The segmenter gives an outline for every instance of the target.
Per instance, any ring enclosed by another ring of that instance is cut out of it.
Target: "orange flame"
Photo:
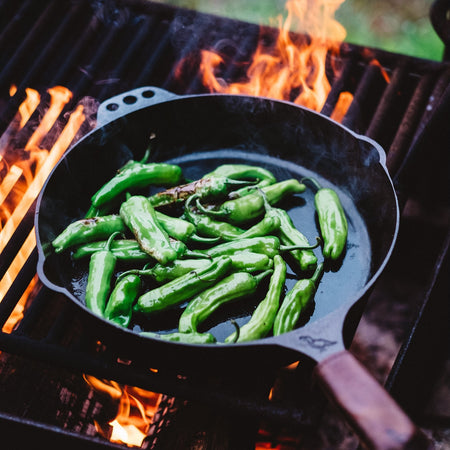
[[[326,75],[326,60],[328,53],[338,52],[338,44],[343,41],[346,35],[345,29],[334,19],[334,14],[344,0],[287,0],[286,7],[288,14],[284,24],[279,16],[279,34],[275,45],[267,49],[262,43],[258,46],[247,73],[247,81],[228,84],[215,75],[224,59],[219,55],[209,50],[202,51],[200,69],[203,83],[210,91],[233,94],[244,94],[292,101],[315,110],[321,110],[330,90],[330,84]],[[301,40],[293,40],[290,32],[294,29],[302,30],[308,36]]]
[[[51,97],[50,105],[38,126],[30,138],[25,147],[29,157],[15,163],[9,167],[4,157],[0,157],[0,164],[3,164],[6,173],[0,183],[0,216],[1,220],[0,237],[0,253],[4,250],[10,239],[37,197],[46,179],[57,162],[71,143],[84,121],[83,107],[79,106],[71,115],[67,123],[52,148],[48,150],[39,148],[41,142],[55,124],[64,107],[72,97],[69,90],[63,87],[57,87],[49,90]],[[31,231],[0,282],[0,299],[3,298],[36,245],[34,227]],[[7,131],[8,139],[11,132],[20,130],[29,120],[40,100],[39,94],[31,89],[26,89],[27,97],[19,107],[18,117],[14,119]],[[6,329],[11,330],[20,317],[24,306],[20,301],[17,307],[19,313],[11,316],[6,325]],[[0,146],[2,153],[9,148]],[[20,124],[18,127],[13,125],[18,119]],[[16,90],[12,88],[10,92],[13,96]],[[15,149],[9,149],[12,153]]]
[[[111,442],[122,443],[132,446],[140,447],[147,435],[154,416],[158,407],[161,396],[162,395],[139,388],[128,386],[123,386],[113,381],[101,380],[92,376],[84,375],[85,380],[98,392],[104,393],[114,399],[118,404],[117,414],[115,418],[108,423],[109,427],[109,432],[107,437]],[[103,435],[105,434],[103,424],[96,423],[97,430]]]

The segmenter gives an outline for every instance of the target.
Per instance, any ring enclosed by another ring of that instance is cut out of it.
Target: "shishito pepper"
[[[194,213],[191,207],[191,203],[196,199],[192,196],[186,203],[184,211],[184,215],[190,222],[194,224],[198,233],[203,234],[207,236],[219,238],[225,241],[263,236],[272,233],[280,226],[280,222],[278,218],[272,215],[267,215],[259,222],[246,230],[233,225],[227,222],[215,220],[206,214],[198,214]]]
[[[178,255],[176,250],[172,246],[168,234],[159,223],[154,209],[146,197],[142,196],[131,196],[120,206],[120,215],[127,226],[131,230],[143,251],[144,251],[161,263],[165,264],[176,259]]]
[[[217,241],[215,238],[211,239],[202,237],[197,235],[196,232],[197,230],[194,224],[188,221],[181,218],[170,216],[155,210],[156,218],[161,226],[167,233],[171,237],[185,243],[191,241],[195,242],[210,243]]]
[[[141,279],[136,275],[130,274],[117,281],[110,295],[105,309],[104,316],[107,319],[117,324],[127,328],[130,322],[132,313],[132,306],[138,295],[141,284]]]
[[[207,268],[213,263],[209,258],[195,259],[178,259],[166,265],[158,264],[150,268],[141,270],[137,269],[132,269],[120,275],[135,274],[141,276],[147,276],[152,277],[157,283],[164,283],[175,279],[193,271],[198,271]],[[229,255],[232,269],[239,271],[246,271],[250,272],[263,271],[271,268],[273,265],[272,259],[266,255],[262,254],[246,252]]]
[[[304,279],[297,281],[293,288],[287,293],[275,318],[273,329],[273,334],[276,336],[285,333],[294,329],[297,324],[302,313],[311,301],[316,291],[319,280],[323,273],[323,263],[319,263],[312,277],[308,279]]]
[[[180,166],[166,163],[147,163],[134,161],[126,165],[91,197],[91,208],[99,208],[115,199],[121,194],[127,191],[139,189],[151,185],[178,185],[182,177],[182,170]]]
[[[264,199],[266,211],[266,215],[274,217],[278,219],[280,226],[279,224],[278,236],[282,244],[286,246],[311,246],[308,240],[294,224],[287,211],[280,208],[272,207],[265,197]],[[315,267],[317,263],[317,258],[312,250],[305,249],[303,250],[296,249],[289,252],[292,257],[298,264],[301,270],[306,271]]]
[[[133,309],[135,312],[148,314],[163,310],[183,302],[191,298],[217,282],[226,275],[231,267],[231,260],[227,257],[221,257],[214,260],[209,266],[202,269],[190,272],[171,281],[157,288],[151,290],[139,297],[137,302]]]
[[[224,164],[219,166],[211,172],[203,176],[208,177],[212,176],[215,177],[220,176],[238,180],[251,180],[256,181],[255,187],[261,188],[277,182],[275,176],[268,170],[263,167],[243,164]],[[247,187],[243,187],[232,193],[232,196],[236,196],[241,197],[252,193],[252,188]]]
[[[238,225],[260,217],[265,211],[265,205],[263,196],[259,190],[254,193],[234,199],[226,201],[220,205],[219,209],[211,209],[205,208],[198,200],[196,203],[197,208],[202,212],[213,217],[219,217]],[[293,194],[301,193],[305,191],[306,187],[303,183],[300,183],[297,179],[291,178],[259,189],[266,197],[268,202],[272,205],[277,203],[287,196]]]
[[[265,337],[271,331],[277,312],[279,308],[281,295],[283,290],[287,271],[286,264],[281,256],[276,255],[273,260],[274,262],[273,269],[267,293],[265,297],[259,304],[253,313],[249,321],[240,328],[239,333],[235,332],[226,338],[224,342],[241,342],[254,340]]]
[[[111,289],[111,283],[116,263],[116,258],[110,250],[110,246],[112,241],[118,233],[113,233],[108,240],[103,250],[93,253],[90,259],[88,278],[86,289],[85,298],[86,305],[95,315],[103,316],[107,299]]]
[[[138,242],[133,239],[124,239],[122,240],[115,240],[111,246],[111,251],[117,258],[119,260],[127,262],[147,262],[153,258],[150,255],[142,250]],[[98,241],[96,242],[88,243],[77,248],[75,250],[72,254],[72,259],[77,260],[89,256],[100,249],[104,248],[105,241]],[[205,258],[205,256],[195,251],[190,251],[183,242],[169,238],[172,248],[177,252],[178,257]]]
[[[130,262],[134,261],[138,262],[151,260],[151,256],[149,255],[141,249],[137,241],[133,239],[125,239],[121,240],[115,240],[112,242],[110,250],[118,260]],[[98,241],[96,242],[88,243],[77,248],[72,254],[72,259],[76,260],[84,258],[89,256],[101,249],[105,247],[105,241]]]
[[[344,210],[338,195],[333,189],[321,187],[319,183],[314,178],[304,178],[309,181],[317,188],[314,199],[315,207],[318,217],[319,224],[324,244],[323,249],[323,254],[326,259],[337,260],[342,254],[346,246],[348,231],[348,224]]]
[[[161,192],[159,192],[149,197],[149,200],[155,208],[181,202],[195,195],[197,197],[204,199],[225,197],[232,188],[236,188],[237,186],[248,185],[250,182],[235,180],[222,176],[212,176],[208,177],[204,177],[198,180],[182,185],[178,185]]]
[[[139,334],[142,336],[154,338],[163,340],[171,342],[178,342],[188,344],[208,344],[216,342],[216,338],[210,333],[183,333],[177,332],[167,333],[143,332]]]
[[[312,249],[317,247],[320,243],[310,246],[285,246],[281,245],[280,240],[275,236],[264,236],[260,237],[241,239],[223,243],[207,249],[197,251],[197,253],[210,257],[229,256],[241,252],[251,252],[264,254],[272,258],[281,252],[279,251],[291,251],[295,249]]]
[[[52,241],[52,245],[56,253],[59,253],[69,248],[89,242],[108,238],[112,234],[118,232],[122,233],[126,231],[125,225],[119,215],[108,215],[108,216],[89,218],[90,219],[81,219],[71,223]]]
[[[231,274],[210,288],[206,290],[190,301],[188,305],[181,315],[178,328],[180,332],[184,333],[197,332],[197,327],[209,317],[212,313],[225,304],[231,302],[241,299],[255,293],[259,283],[264,277],[272,273],[271,269],[255,276],[245,272],[236,272]]]

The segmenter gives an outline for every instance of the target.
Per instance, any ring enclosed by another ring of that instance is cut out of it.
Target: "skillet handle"
[[[108,123],[132,112],[178,97],[178,95],[157,87],[149,86],[144,86],[120,94],[103,101],[99,106],[97,113],[97,127],[103,127]]]
[[[345,350],[326,358],[317,364],[314,371],[314,376],[330,401],[343,413],[347,421],[363,442],[369,449],[384,450],[403,449],[414,450],[431,449],[430,443],[420,429],[416,427],[405,413],[366,369],[349,351]]]

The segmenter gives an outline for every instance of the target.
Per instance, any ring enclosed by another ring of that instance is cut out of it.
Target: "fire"
[[[228,84],[218,75],[224,60],[222,56],[212,51],[204,50],[201,56],[200,71],[203,84],[212,92],[253,95],[291,101],[314,110],[320,111],[324,104],[330,90],[330,84],[326,75],[327,55],[337,54],[339,43],[343,41],[347,32],[334,18],[334,14],[344,0],[288,0],[286,4],[287,17],[283,24],[281,17],[278,18],[279,32],[276,43],[268,48],[261,42],[253,56],[244,81]],[[291,30],[302,31],[306,36],[302,39],[292,37]]]
[[[139,388],[128,386],[123,386],[113,381],[102,380],[85,374],[85,380],[98,392],[104,393],[109,396],[117,402],[117,414],[115,418],[108,423],[107,432],[102,424],[96,423],[97,430],[112,442],[123,443],[132,446],[140,447],[147,435],[154,416],[158,407],[161,396],[162,395]]]
[[[28,157],[10,162],[6,161],[8,156],[17,159],[16,153],[20,154],[20,149],[12,149],[13,136],[27,124],[40,102],[40,96],[38,92],[32,89],[26,89],[27,96],[20,106],[17,115],[13,120],[2,137],[0,144],[0,166],[3,170],[0,185],[0,253],[4,250],[18,226],[22,221],[36,199],[44,183],[52,169],[71,143],[84,121],[83,108],[80,106],[73,112],[58,138],[50,150],[40,148],[40,144],[55,124],[66,104],[70,101],[72,94],[66,87],[56,87],[48,90],[51,97],[50,104],[42,119],[25,146],[23,153]],[[14,281],[17,275],[31,254],[36,245],[34,227],[28,235],[20,249],[0,282],[0,299],[2,299]],[[20,318],[25,303],[21,300],[4,328],[11,329]],[[13,86],[10,91],[11,96],[15,94],[16,90]],[[33,281],[28,288],[32,289]]]

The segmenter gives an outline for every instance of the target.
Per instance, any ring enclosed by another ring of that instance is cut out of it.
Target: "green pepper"
[[[276,255],[273,260],[273,273],[271,277],[267,293],[265,297],[256,308],[249,321],[240,328],[239,333],[235,332],[226,338],[224,342],[241,342],[254,340],[265,337],[271,331],[280,303],[280,299],[284,286],[287,271],[286,264],[281,256]]]
[[[205,208],[198,200],[196,203],[197,208],[202,212],[213,217],[219,217],[238,225],[260,217],[265,212],[265,207],[263,195],[259,191],[246,196],[226,201],[220,205],[219,209],[215,210]],[[287,196],[293,194],[302,193],[306,189],[305,185],[294,179],[288,179],[259,189],[266,197],[268,202],[272,205],[277,203]]]
[[[231,274],[210,288],[204,291],[192,300],[191,300],[181,316],[179,322],[179,331],[183,333],[197,332],[197,327],[215,311],[220,307],[227,303],[238,300],[255,293],[259,283],[263,278],[272,272],[272,270],[268,270],[256,276],[251,275],[247,272],[236,272]]]
[[[171,342],[178,342],[188,344],[206,344],[215,343],[216,341],[215,337],[210,333],[183,333],[177,332],[167,333],[145,332],[140,333],[141,336],[150,337],[155,339],[159,339]]]
[[[152,277],[157,283],[164,283],[173,280],[190,272],[197,271],[209,267],[213,261],[207,258],[202,259],[178,259],[166,265],[158,264],[150,268],[140,270],[134,269],[124,272],[121,276],[128,274],[135,274],[141,276],[147,276]],[[250,272],[263,271],[269,269],[273,266],[273,260],[266,255],[248,252],[230,255],[232,269],[239,271],[246,271]]]
[[[85,298],[86,306],[95,314],[103,317],[104,312],[107,299],[111,289],[111,282],[116,263],[116,258],[110,250],[111,243],[112,241],[118,233],[113,233],[108,240],[103,250],[93,253],[90,259],[88,278],[86,289]]]
[[[162,228],[166,231],[168,235],[183,242],[187,242],[192,235],[196,232],[195,226],[191,223],[189,221],[167,215],[162,213],[158,211],[155,211],[156,217]]]
[[[180,182],[182,175],[182,169],[177,165],[162,163],[146,163],[133,161],[125,166],[93,195],[91,199],[91,208],[99,208],[115,199],[121,194],[127,191],[139,189],[151,185],[175,185]]]
[[[225,276],[231,267],[231,260],[227,257],[221,257],[212,261],[210,265],[202,269],[190,272],[171,281],[157,288],[151,290],[140,296],[134,308],[135,312],[147,314],[163,310],[183,302],[196,295],[218,281]]]
[[[210,243],[216,242],[218,240],[216,238],[210,239],[201,237],[196,234],[196,228],[194,224],[184,219],[170,216],[155,210],[156,217],[158,221],[162,227],[167,233],[171,237],[180,241],[185,242],[191,241],[195,242]]]
[[[152,259],[147,253],[142,250],[136,240],[128,239],[124,239],[122,240],[117,240],[113,241],[110,250],[118,260],[130,262],[135,261],[148,261]],[[105,246],[105,241],[98,241],[96,242],[88,243],[77,248],[72,254],[72,259],[77,260],[91,255]]]
[[[260,237],[241,239],[223,243],[207,249],[201,250],[197,250],[197,253],[210,257],[226,256],[230,256],[240,252],[247,252],[262,253],[272,258],[281,252],[279,251],[291,251],[295,249],[311,249],[315,248],[319,245],[318,243],[312,246],[285,246],[281,245],[279,238],[275,236],[263,236]]]
[[[132,313],[132,306],[138,295],[141,283],[139,276],[130,274],[117,281],[109,298],[105,309],[104,316],[107,319],[123,327],[127,328],[130,322]]]
[[[143,251],[137,241],[133,239],[124,239],[122,240],[115,240],[111,246],[111,251],[117,258],[119,260],[127,262],[149,262],[152,258],[149,254]],[[77,248],[72,254],[72,259],[77,260],[88,256],[104,247],[106,241],[98,241],[96,242],[88,243]],[[205,255],[188,249],[184,243],[171,238],[168,238],[172,247],[176,252],[178,257],[205,258]]]
[[[113,233],[118,232],[124,233],[126,229],[125,225],[119,215],[108,215],[108,216],[89,218],[90,219],[81,219],[71,223],[52,241],[52,245],[56,253],[59,253],[71,247],[89,242],[107,238]]]
[[[300,316],[312,299],[316,291],[319,280],[323,273],[323,263],[319,263],[313,275],[310,279],[304,279],[297,281],[293,288],[287,293],[275,318],[273,329],[274,337],[294,329],[299,320]]]
[[[269,234],[278,229],[280,222],[278,218],[273,216],[267,215],[259,222],[246,230],[233,225],[227,222],[214,220],[206,214],[195,214],[190,207],[191,202],[195,199],[192,196],[186,203],[184,213],[185,217],[192,223],[194,224],[198,232],[211,237],[216,237],[226,241],[263,236]]]
[[[184,201],[194,195],[197,197],[204,199],[225,197],[230,190],[230,188],[234,188],[237,186],[248,185],[250,182],[234,180],[223,176],[212,176],[208,177],[204,177],[198,180],[183,185],[179,185],[155,194],[148,198],[149,200],[155,208],[162,206],[165,206]]]
[[[311,245],[310,244],[306,237],[296,228],[286,210],[279,208],[272,207],[263,193],[265,207],[266,211],[266,215],[277,218],[279,222],[279,231],[278,235],[282,244],[286,246],[302,246],[306,247]],[[290,254],[299,265],[300,269],[305,271],[314,268],[317,263],[317,258],[312,250],[301,250],[297,249],[291,251]]]
[[[216,176],[221,176],[237,180],[253,180],[259,182],[254,186],[261,188],[276,183],[276,177],[268,170],[259,166],[255,166],[243,164],[224,164],[219,166],[211,172],[203,176],[205,177]],[[252,187],[244,187],[232,193],[233,196],[241,197],[252,193]]]
[[[304,181],[308,180],[312,182],[317,189],[314,199],[315,207],[318,217],[319,224],[324,244],[323,249],[323,254],[326,259],[337,260],[342,254],[346,246],[348,231],[348,224],[344,210],[338,195],[333,189],[327,188],[322,188],[318,182],[312,178],[305,178]]]
[[[217,237],[226,240],[231,240],[244,233],[244,230],[227,222],[215,220],[208,215],[194,213],[191,207],[192,202],[197,200],[192,196],[186,201],[184,211],[184,216],[188,221],[194,225],[198,233],[212,238]]]
[[[163,264],[165,264],[176,259],[178,255],[176,251],[171,244],[168,235],[159,223],[154,209],[146,197],[142,196],[131,196],[120,206],[120,215],[127,226],[131,230],[139,244],[142,250]]]

